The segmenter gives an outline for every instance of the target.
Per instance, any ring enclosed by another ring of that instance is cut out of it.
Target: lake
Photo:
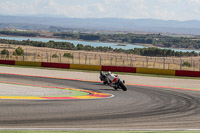
[[[97,42],[82,41],[76,40],[65,40],[61,39],[45,38],[39,38],[23,37],[4,37],[0,36],[0,39],[4,39],[13,40],[21,41],[29,39],[32,41],[50,42],[48,41],[52,40],[56,42],[68,42],[72,43],[76,46],[78,44],[88,45],[96,47],[100,46],[105,47],[110,47],[115,49],[116,48],[129,49],[140,48],[144,48],[144,46],[137,45],[131,44],[122,43],[124,44],[115,43],[111,43]],[[168,48],[164,48],[167,49],[171,49],[175,51],[190,52],[194,51],[198,53],[200,53],[200,50],[192,50],[180,49]],[[124,46],[121,46],[122,45]]]

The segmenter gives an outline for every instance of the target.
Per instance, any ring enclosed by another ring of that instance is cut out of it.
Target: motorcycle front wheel
[[[119,84],[120,88],[124,91],[127,91],[127,87],[124,85],[125,84],[120,81]]]

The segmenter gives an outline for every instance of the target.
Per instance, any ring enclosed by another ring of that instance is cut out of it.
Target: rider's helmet
[[[108,70],[107,75],[111,75],[111,72],[109,71]]]

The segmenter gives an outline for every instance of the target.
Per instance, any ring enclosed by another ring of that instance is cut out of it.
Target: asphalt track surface
[[[187,129],[200,129],[200,91],[195,91],[181,90],[169,88],[163,88],[143,86],[128,85],[128,91],[125,92],[121,90],[117,91],[107,86],[101,85],[103,83],[72,80],[37,77],[32,77],[13,75],[0,74],[0,81],[22,83],[36,85],[66,87],[96,91],[114,94],[114,97],[102,99],[82,100],[0,100],[0,128],[91,128],[114,129]]]

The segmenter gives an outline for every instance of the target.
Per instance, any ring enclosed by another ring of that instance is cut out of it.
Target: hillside
[[[53,30],[65,31],[70,29],[71,31],[71,28],[93,30],[115,31],[126,31],[147,32],[157,32],[168,33],[185,34],[189,34],[200,35],[200,21],[196,20],[186,21],[165,20],[147,19],[130,19],[108,18],[64,18],[42,17],[38,17],[16,16],[0,16],[0,28],[18,28],[22,29],[43,30],[52,30],[52,25],[53,26],[55,26]]]

